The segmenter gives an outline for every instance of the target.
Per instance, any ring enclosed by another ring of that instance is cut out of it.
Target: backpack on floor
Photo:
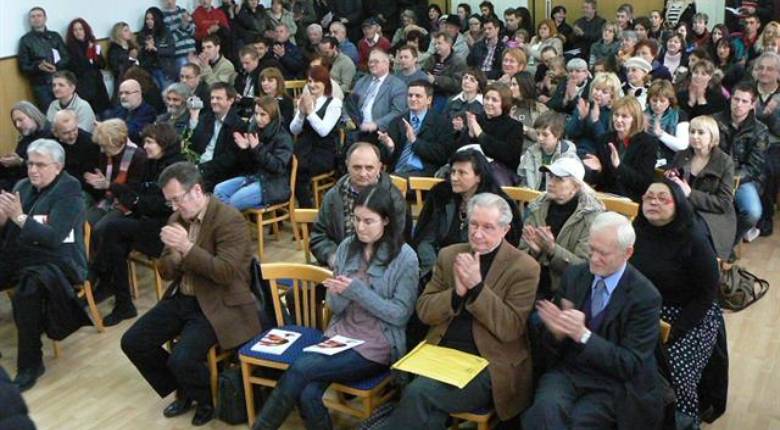
[[[739,311],[746,308],[762,298],[769,289],[769,284],[766,280],[759,278],[744,268],[735,264],[727,269],[721,269],[719,287],[719,303],[722,308],[734,311]]]
[[[242,376],[240,367],[234,366],[226,368],[219,374],[218,381],[218,399],[216,407],[216,416],[222,421],[232,425],[241,424],[245,424],[248,420],[246,408],[246,399],[244,391]]]

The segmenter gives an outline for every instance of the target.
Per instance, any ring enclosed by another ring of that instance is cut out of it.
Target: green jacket
[[[524,240],[520,241],[518,248],[529,252],[543,266],[547,266],[550,273],[550,284],[551,292],[556,292],[560,284],[561,275],[569,266],[584,263],[588,260],[589,230],[593,219],[604,210],[604,206],[593,192],[581,191],[577,197],[579,202],[571,216],[566,221],[555,239],[556,245],[551,255],[533,253],[528,245]],[[530,225],[538,227],[546,225],[546,218],[551,202],[550,196],[546,193],[536,200],[530,203],[524,225]]]

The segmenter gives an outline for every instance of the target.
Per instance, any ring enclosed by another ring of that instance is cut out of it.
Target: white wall
[[[491,0],[495,8],[496,15],[503,21],[503,13],[507,8],[529,7],[529,0]],[[468,3],[472,8],[472,13],[475,13],[479,14],[479,4],[484,0],[450,0],[452,10],[450,12],[456,13],[457,5],[461,3]],[[539,3],[545,0],[537,0]]]
[[[148,7],[161,5],[161,0],[0,0],[0,58],[16,55],[19,40],[29,29],[27,17],[30,8],[34,6],[41,6],[46,10],[48,19],[47,24],[50,30],[59,32],[64,35],[68,25],[74,18],[82,17],[89,23],[98,39],[107,38],[111,28],[116,22],[124,21],[129,23],[134,32],[141,28],[143,20],[143,13]],[[178,0],[180,5],[192,10],[197,0]]]

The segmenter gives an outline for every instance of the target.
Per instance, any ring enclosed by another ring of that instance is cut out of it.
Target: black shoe
[[[193,426],[201,426],[207,423],[213,419],[214,413],[214,407],[210,404],[198,404],[196,411],[191,422]]]
[[[37,367],[23,369],[19,370],[13,382],[15,386],[16,385],[20,392],[24,392],[34,386],[37,380],[45,372],[45,368],[42,364]]]
[[[134,318],[138,315],[137,311],[133,304],[123,306],[119,306],[115,307],[113,311],[103,319],[103,325],[107,327],[113,326],[118,324],[122,321],[126,319]]]
[[[192,408],[193,404],[192,399],[183,398],[181,399],[177,399],[169,405],[164,409],[163,414],[165,417],[170,418],[178,416],[183,414],[187,412]]]

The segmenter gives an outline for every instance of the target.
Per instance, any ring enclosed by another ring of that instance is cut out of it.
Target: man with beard
[[[171,124],[176,131],[178,136],[181,138],[188,126],[189,120],[189,114],[187,110],[186,102],[192,95],[192,91],[186,84],[180,83],[173,83],[167,87],[163,93],[164,100],[166,105],[166,112],[158,116],[155,122],[158,123],[165,122]]]

